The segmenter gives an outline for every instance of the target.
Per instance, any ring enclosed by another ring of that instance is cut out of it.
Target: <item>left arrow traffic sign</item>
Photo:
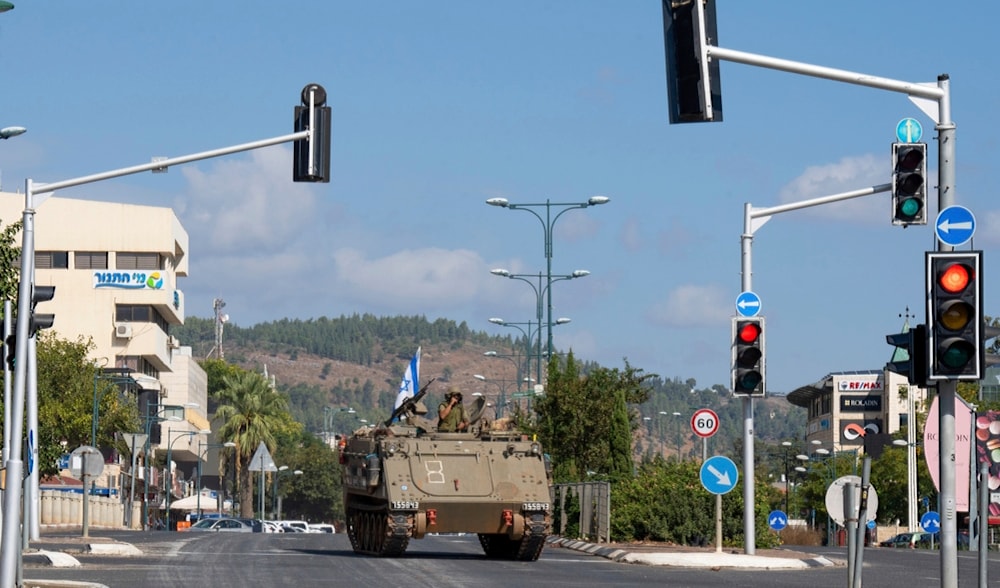
[[[736,303],[737,313],[745,317],[753,317],[758,315],[761,309],[761,299],[757,294],[751,291],[744,291],[737,296]]]

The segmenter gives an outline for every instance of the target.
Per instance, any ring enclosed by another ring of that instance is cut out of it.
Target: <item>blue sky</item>
[[[605,194],[610,204],[565,213],[555,225],[553,274],[587,269],[591,276],[553,285],[553,316],[573,319],[553,330],[556,347],[614,368],[629,363],[665,378],[696,379],[698,387],[729,383],[730,323],[740,283],[740,246],[745,202],[763,208],[885,183],[890,179],[890,148],[898,120],[913,116],[923,123],[932,163],[938,158],[933,125],[903,95],[727,62],[721,63],[724,123],[669,126],[660,2],[591,0],[482,2],[179,0],[171,3],[90,1],[53,4],[22,0],[0,18],[0,57],[6,86],[0,97],[0,125],[28,126],[28,134],[0,143],[3,190],[23,190],[24,180],[55,181],[290,133],[300,89],[310,81],[325,85],[333,111],[333,179],[328,185],[292,184],[288,145],[65,190],[58,196],[172,206],[190,234],[191,276],[181,282],[189,315],[207,317],[219,296],[235,324],[358,313],[444,317],[487,332],[517,334],[486,322],[490,316],[523,323],[534,318],[535,293],[527,284],[490,275],[493,267],[536,276],[545,266],[541,224],[527,213],[487,206],[487,198],[504,197],[515,203],[570,203]],[[779,215],[757,232],[753,245],[753,289],[761,296],[768,327],[768,389],[784,393],[835,371],[881,368],[892,353],[883,336],[900,328],[906,307],[923,322],[923,251],[935,248],[931,226],[892,227],[888,193]],[[834,3],[717,0],[719,46],[911,82],[928,82],[949,73],[957,150],[957,201],[977,214],[976,247],[985,250],[986,293],[998,291],[993,252],[1000,241],[1000,210],[994,181],[1000,152],[993,123],[1000,108],[1000,81],[992,39],[1000,8],[991,2],[945,12],[941,2],[848,0]]]

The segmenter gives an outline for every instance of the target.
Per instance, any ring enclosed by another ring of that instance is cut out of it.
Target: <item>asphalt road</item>
[[[235,588],[270,586],[466,587],[493,588],[516,586],[651,586],[800,588],[804,586],[847,586],[846,566],[800,570],[686,569],[619,563],[604,558],[567,549],[548,546],[537,563],[486,560],[475,536],[431,536],[411,543],[407,553],[399,558],[374,558],[354,555],[345,534],[197,534],[150,532],[100,534],[135,544],[145,555],[128,557],[74,554],[84,566],[71,569],[44,567],[25,569],[24,578],[88,581],[104,584],[112,588],[142,586],[146,588],[204,586]],[[939,585],[939,552],[924,550],[868,549],[865,554],[863,585],[867,588]],[[960,552],[960,587],[977,587],[976,553]],[[1000,554],[991,553],[989,572],[994,585],[1000,584]],[[845,561],[843,548],[811,548],[810,552]]]

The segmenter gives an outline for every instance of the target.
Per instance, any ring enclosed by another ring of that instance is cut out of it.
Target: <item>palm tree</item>
[[[215,418],[223,421],[223,425],[219,428],[218,437],[235,443],[236,468],[239,490],[240,513],[242,517],[253,518],[253,500],[250,469],[242,466],[248,465],[261,441],[273,452],[275,445],[275,433],[283,427],[287,414],[287,400],[269,385],[264,377],[254,372],[240,371],[223,377],[223,387],[218,394],[220,405]]]

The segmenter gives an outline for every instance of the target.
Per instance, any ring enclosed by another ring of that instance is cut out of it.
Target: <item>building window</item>
[[[160,327],[165,333],[169,333],[169,324],[166,320],[153,306],[147,305],[138,305],[118,304],[115,308],[115,322],[142,322],[153,323]]]
[[[135,270],[156,270],[163,269],[161,256],[157,253],[131,252],[118,252],[116,255],[116,269]]]
[[[35,251],[35,265],[36,269],[68,269],[68,262],[69,256],[67,251]]]
[[[76,269],[108,269],[108,252],[75,252],[74,257],[74,264]]]

